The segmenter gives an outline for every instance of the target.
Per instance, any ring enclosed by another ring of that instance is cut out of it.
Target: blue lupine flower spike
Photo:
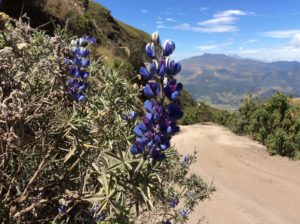
[[[167,39],[161,47],[159,34],[157,32],[152,34],[152,42],[147,44],[145,48],[146,54],[153,61],[149,63],[145,63],[145,66],[140,68],[139,72],[142,78],[147,81],[143,89],[143,94],[147,99],[144,103],[145,115],[134,129],[133,131],[135,135],[136,139],[130,148],[130,150],[133,155],[144,154],[144,156],[149,156],[158,161],[164,160],[166,157],[165,151],[170,148],[170,141],[172,136],[179,131],[179,127],[177,124],[177,120],[183,116],[178,98],[182,89],[182,83],[177,83],[173,76],[180,72],[181,68],[181,65],[172,60],[170,61],[169,56],[175,51],[175,43]],[[165,98],[169,99],[169,103],[167,106]]]
[[[96,42],[95,38],[84,36],[85,37],[78,38],[71,41],[70,50],[73,56],[72,58],[65,58],[65,63],[69,66],[68,70],[70,78],[67,82],[67,92],[69,97],[74,100],[78,102],[82,102],[86,100],[86,92],[88,85],[85,79],[89,78],[89,73],[87,70],[90,64],[90,60],[88,59],[90,52],[87,47],[88,47],[88,43],[95,44]]]

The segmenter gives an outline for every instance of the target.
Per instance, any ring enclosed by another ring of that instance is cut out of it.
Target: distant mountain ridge
[[[250,94],[254,97],[261,98],[269,97],[278,91],[292,95],[296,97],[300,97],[300,62],[292,61],[280,61],[268,63],[251,59],[246,59],[228,56],[221,54],[204,54],[201,56],[197,56],[182,60],[183,70],[179,76],[179,79],[185,86],[195,99],[207,101],[215,105],[226,105],[230,107],[237,107],[240,103],[242,98]]]

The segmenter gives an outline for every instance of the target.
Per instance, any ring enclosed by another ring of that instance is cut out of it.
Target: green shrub
[[[235,114],[224,110],[220,110],[212,107],[203,102],[199,102],[197,106],[193,106],[185,107],[184,110],[184,116],[181,121],[181,124],[185,125],[189,125],[198,123],[207,122],[211,122],[230,127],[232,127],[235,125],[235,121],[236,119]]]
[[[82,33],[88,34],[90,35],[92,33],[93,29],[93,23],[91,18],[89,14],[89,13],[86,12],[84,13],[76,19],[78,19],[78,26],[81,30]]]
[[[294,152],[291,140],[290,139],[287,132],[279,128],[277,128],[273,133],[268,136],[267,142],[266,144],[267,148],[271,155],[279,154],[279,155],[292,157],[294,154]]]
[[[189,167],[196,157],[192,156],[189,163],[183,162],[175,149],[168,150],[166,161],[158,162],[151,159],[145,160],[143,156],[132,156],[128,149],[134,138],[132,131],[136,121],[126,121],[124,118],[129,111],[137,111],[143,113],[140,101],[137,97],[138,90],[131,85],[115,71],[103,66],[100,61],[93,62],[89,68],[90,76],[87,94],[88,100],[82,103],[75,102],[69,99],[66,92],[67,67],[63,60],[69,53],[69,44],[71,39],[64,30],[57,30],[54,37],[47,36],[42,32],[32,29],[26,24],[16,21],[11,21],[0,35],[0,42],[4,43],[0,51],[0,184],[0,223],[100,223],[103,219],[107,223],[133,223],[150,215],[153,219],[143,223],[160,223],[162,217],[167,217],[183,224],[188,220],[181,217],[178,210],[169,206],[170,199],[177,197],[185,201],[187,191],[194,192],[193,196],[188,198],[184,206],[191,210],[199,201],[208,197],[212,189],[197,176],[188,174]]]
[[[300,129],[299,126],[300,110],[299,106],[293,105],[292,106],[290,97],[281,93],[277,93],[272,97],[262,102],[259,102],[250,98],[245,99],[244,103],[239,110],[239,114],[238,125],[239,123],[238,133],[251,135],[255,139],[266,145],[271,155],[278,154],[283,156],[294,157],[297,155],[300,150],[299,143],[299,133]]]

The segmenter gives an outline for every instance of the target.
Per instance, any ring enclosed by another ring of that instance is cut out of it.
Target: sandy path
[[[211,200],[200,204],[190,218],[189,224],[196,224],[198,219],[204,216],[204,223],[217,224],[300,224],[300,162],[291,161],[286,158],[275,156],[269,156],[264,147],[253,141],[245,137],[241,137],[234,134],[222,127],[215,125],[207,124],[182,127],[182,132],[173,138],[173,143],[181,154],[191,154],[196,147],[198,154],[198,158],[197,163],[192,166],[192,172],[199,174],[208,182],[214,181],[214,185],[217,191],[211,196]]]

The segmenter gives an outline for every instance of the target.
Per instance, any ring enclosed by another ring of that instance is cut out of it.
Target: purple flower
[[[156,55],[155,51],[156,51],[155,45],[152,43],[148,43],[145,48],[147,56],[153,59],[153,57],[154,59]]]
[[[85,49],[87,48],[79,47],[81,48],[77,48],[74,53],[79,56],[84,57],[90,56],[88,55],[90,54],[89,50]]]
[[[175,48],[175,44],[174,42],[170,40],[166,40],[163,45],[163,54],[164,56],[168,56],[172,54],[174,52]]]
[[[81,63],[81,67],[84,67],[85,68],[89,66],[90,65],[90,61],[87,59],[86,58],[82,58]]]
[[[97,202],[91,209],[91,210],[93,213],[97,212],[100,207],[100,206]]]
[[[107,216],[104,214],[100,214],[96,216],[95,219],[96,221],[100,221],[100,222],[105,220]]]
[[[162,224],[172,224],[170,220],[169,219],[167,220],[162,222]]]
[[[73,63],[70,59],[66,58],[64,59],[66,64],[71,65]]]
[[[166,159],[166,155],[162,153],[157,153],[159,152],[155,153],[152,153],[152,158],[157,161],[161,161],[165,159]]]
[[[159,65],[159,72],[158,73],[160,77],[164,77],[167,71],[167,67],[166,66],[165,61],[161,61]]]
[[[81,94],[82,95],[78,95],[77,98],[79,102],[82,102],[86,100],[86,96]]]
[[[186,191],[186,196],[189,197],[191,197],[194,193],[192,191],[188,191],[187,193]]]
[[[183,158],[183,163],[187,165],[190,164],[191,160],[191,156],[187,154],[187,156],[186,154]]]
[[[182,84],[177,82],[172,76],[180,72],[181,66],[173,61],[169,62],[169,58],[165,58],[174,52],[175,46],[174,42],[169,40],[165,41],[164,46],[161,47],[158,33],[154,33],[152,36],[153,42],[146,45],[145,49],[148,56],[153,59],[151,63],[145,63],[145,67],[141,67],[139,71],[142,77],[149,81],[148,82],[143,89],[144,96],[151,98],[144,102],[144,106],[146,113],[139,124],[133,129],[136,139],[130,148],[131,153],[135,155],[143,153],[145,157],[149,155],[155,160],[162,160],[166,158],[164,151],[170,148],[170,141],[172,135],[179,131],[176,120],[180,119],[183,115],[181,110],[179,101],[177,99],[182,88]],[[164,102],[165,97],[169,98],[173,102],[166,106]],[[160,87],[164,85],[164,89]]]
[[[77,39],[71,41],[70,51],[74,54],[72,59],[66,58],[64,59],[66,64],[69,66],[68,71],[69,75],[73,77],[67,81],[67,92],[69,97],[79,102],[85,101],[86,97],[85,93],[89,85],[82,79],[87,79],[89,76],[89,72],[86,71],[86,69],[90,64],[88,57],[90,53],[87,47],[88,43],[94,44],[96,39],[85,36],[84,37]]]
[[[158,84],[155,82],[150,82],[147,84],[146,85],[144,89],[144,92],[145,96],[150,97],[154,97],[159,95],[160,91],[160,89],[159,84]]]
[[[175,62],[173,59],[169,64],[168,69],[168,73],[174,76],[175,75],[177,75],[181,70],[181,64],[179,63],[175,63]]]
[[[164,88],[164,92],[167,97],[171,100],[176,100],[178,98],[179,94],[183,87],[184,86],[180,83],[176,84],[177,81],[176,80],[173,80],[169,81],[167,85]]]
[[[183,113],[180,109],[180,108],[177,104],[173,103],[172,103],[168,105],[167,108],[169,116],[171,120],[177,120],[183,117]]]
[[[145,67],[141,67],[139,71],[139,72],[143,78],[148,79],[150,79],[154,77],[156,73],[156,67],[154,63],[149,63],[145,64],[147,66]]]
[[[185,208],[183,210],[182,208],[179,212],[179,213],[183,218],[187,218],[189,214],[189,210]]]
[[[89,40],[90,43],[94,45],[95,43],[96,45],[96,39],[94,37],[90,37]]]
[[[174,208],[178,205],[179,201],[179,199],[178,198],[174,198],[169,202],[169,206],[173,208]]]

